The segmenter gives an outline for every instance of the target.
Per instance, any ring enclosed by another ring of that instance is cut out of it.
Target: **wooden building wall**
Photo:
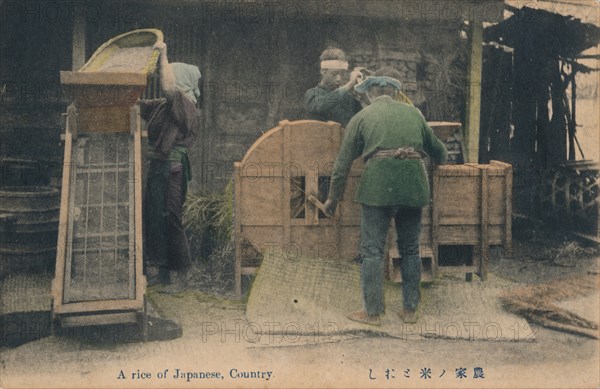
[[[72,33],[71,20],[65,7],[45,8],[35,2],[29,2],[26,8],[19,2],[0,2],[0,158],[4,158],[37,160],[40,164],[39,168],[58,177],[62,168],[62,152],[60,144],[61,113],[65,111],[65,97],[60,87],[59,70],[69,67],[71,59],[71,43]],[[6,173],[3,169],[0,173],[0,177]]]
[[[373,70],[383,64],[392,66],[401,71],[406,92],[423,111],[428,120],[463,121],[466,85],[466,39],[461,38],[462,18],[448,22],[428,19],[408,21],[385,17],[379,18],[356,15],[324,15],[305,12],[291,6],[276,14],[242,7],[244,2],[214,11],[202,2],[184,5],[172,2],[99,2],[89,1],[82,4],[86,30],[86,61],[103,42],[118,34],[138,28],[160,28],[168,45],[170,60],[198,64],[203,75],[201,100],[202,128],[197,143],[190,152],[194,173],[191,189],[220,190],[233,174],[233,162],[240,160],[250,145],[264,132],[275,126],[282,119],[292,120],[306,118],[303,100],[303,92],[319,83],[318,56],[328,45],[336,45],[347,51],[351,66],[364,66]],[[59,70],[71,70],[73,19],[65,15],[62,21],[42,29],[31,24],[32,31],[23,31],[18,22],[11,26],[3,24],[16,38],[2,34],[3,49],[27,56],[19,59],[2,56],[3,75],[12,77],[20,72],[22,79],[31,79],[31,74],[39,72],[43,86],[58,82]],[[38,146],[49,149],[55,160],[61,156],[61,146],[58,140],[61,122],[60,113],[65,111],[69,101],[68,92],[63,91],[61,97],[54,102],[52,114],[36,121],[53,130],[41,130],[42,137],[31,136],[34,143],[51,132],[53,139]],[[24,143],[16,134],[14,146],[4,146],[3,152],[18,152]],[[24,108],[28,115],[37,112],[38,106],[30,105]],[[157,84],[155,80],[148,96],[156,96]],[[25,50],[18,45],[27,41],[31,49]],[[14,133],[19,126],[8,125],[8,131]],[[20,121],[23,113],[14,111]],[[42,110],[51,106],[42,102]]]
[[[99,26],[88,25],[87,57],[101,44],[114,35],[135,28],[155,27],[163,30],[169,49],[169,60],[198,64],[203,75],[201,100],[202,128],[197,144],[190,152],[195,177],[191,184],[192,190],[203,188],[214,190],[221,189],[233,175],[233,162],[239,161],[252,143],[263,133],[284,119],[294,120],[306,118],[303,97],[305,91],[319,83],[318,57],[323,49],[331,45],[343,48],[349,56],[351,66],[364,66],[373,70],[382,65],[392,66],[402,72],[406,92],[429,120],[462,121],[464,100],[466,40],[461,38],[460,24],[411,24],[369,18],[349,17],[313,19],[290,14],[278,18],[263,14],[253,17],[246,16],[243,10],[232,8],[231,13],[223,12],[208,16],[204,8],[185,7],[185,13],[177,6],[162,5],[140,9],[132,23],[105,23]]]

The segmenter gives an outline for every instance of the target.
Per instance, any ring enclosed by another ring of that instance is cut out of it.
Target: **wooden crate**
[[[482,165],[478,164],[448,165],[439,166],[433,174],[433,188],[432,237],[434,249],[437,253],[439,245],[468,245],[474,248],[474,266],[443,267],[444,271],[453,272],[476,273],[484,280],[487,275],[487,264],[488,246],[493,245],[501,245],[510,256],[512,248],[512,165],[499,161],[491,161],[490,164]]]
[[[433,281],[438,270],[445,272],[466,273],[469,281],[472,273],[476,273],[483,279],[487,277],[488,246],[493,245],[503,246],[508,256],[512,252],[512,165],[498,161],[492,161],[486,165],[475,164],[443,165],[429,171],[433,180],[432,184],[433,202],[430,207],[425,207],[423,211],[423,226],[421,234],[421,254],[423,266],[423,282]],[[465,266],[438,266],[439,247],[444,245],[455,246],[472,246],[472,258],[464,258]],[[387,268],[390,280],[397,282],[402,282],[398,262],[401,260],[395,243],[395,232],[392,225],[388,237],[388,255]]]

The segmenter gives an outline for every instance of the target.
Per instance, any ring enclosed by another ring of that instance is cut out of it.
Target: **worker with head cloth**
[[[310,119],[325,121],[334,121],[339,123],[345,127],[350,120],[361,108],[361,104],[355,98],[352,93],[352,89],[361,75],[359,71],[352,71],[348,80],[346,81],[348,73],[348,62],[346,58],[346,54],[340,48],[327,48],[320,56],[320,66],[321,80],[317,86],[308,90],[304,96],[305,105]]]
[[[159,283],[171,285],[166,289],[175,292],[182,291],[187,285],[187,271],[191,264],[191,259],[188,243],[182,221],[183,206],[186,196],[188,182],[191,178],[191,167],[186,150],[193,145],[197,135],[199,122],[196,103],[200,93],[198,82],[201,76],[198,67],[183,63],[168,63],[166,43],[160,42],[155,45],[160,54],[160,85],[165,98],[140,101],[141,115],[146,122],[146,128],[148,132],[148,154],[149,164],[144,204],[144,225],[145,261],[159,265]],[[171,280],[170,271],[175,271],[176,280]]]
[[[443,143],[438,139],[421,114],[414,106],[392,99],[401,88],[400,80],[384,76],[374,76],[355,86],[358,93],[366,93],[371,103],[353,117],[346,128],[341,147],[333,168],[328,198],[324,205],[328,213],[333,214],[344,192],[348,174],[354,159],[361,156],[366,164],[354,199],[361,203],[361,253],[363,261],[361,271],[361,282],[364,304],[364,310],[348,314],[349,319],[370,324],[380,324],[380,315],[384,313],[383,274],[383,264],[384,250],[390,219],[394,217],[397,233],[397,243],[402,259],[401,263],[402,287],[404,308],[399,314],[405,322],[415,322],[420,296],[421,264],[419,242],[422,208],[429,203],[429,186],[423,158],[427,154],[435,163],[445,163],[447,156],[447,151]]]

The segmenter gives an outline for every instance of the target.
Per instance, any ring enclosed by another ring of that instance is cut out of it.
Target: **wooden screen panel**
[[[304,170],[317,174],[323,175],[331,170],[335,161],[339,147],[334,132],[340,133],[340,128],[335,126],[330,126],[324,127],[322,123],[318,122],[307,122],[303,127],[301,131],[290,130],[289,143],[294,146],[289,149],[290,153],[286,157],[286,161],[291,164],[301,165]]]
[[[277,166],[278,169],[280,165],[269,165],[270,162],[274,164],[283,162],[283,151],[282,147],[283,141],[283,134],[280,127],[275,127],[264,134],[252,145],[241,162],[242,166],[240,174],[243,176],[248,174],[250,168],[253,164],[262,168],[265,168],[264,172],[268,171],[269,166]]]
[[[85,108],[79,110],[79,132],[129,132],[131,127],[130,118],[130,111],[129,107],[116,106],[112,107],[103,107]]]
[[[441,225],[437,227],[436,238],[436,244],[445,245],[473,245],[478,244],[481,240],[481,227],[479,224],[473,225]]]
[[[438,221],[440,226],[445,225],[477,225],[481,223],[480,210],[481,182],[479,169],[470,166],[462,165],[448,165],[439,167],[439,181],[434,189],[438,195],[434,205],[438,211]]]
[[[291,258],[295,256],[296,258],[303,257],[329,259],[339,260],[343,259],[340,252],[340,248],[338,230],[335,225],[313,225],[311,226],[300,226],[292,227],[291,232],[291,238],[289,244],[288,256]]]
[[[135,269],[131,269],[131,264],[135,262],[135,253],[134,186],[133,140],[129,133],[91,133],[82,135],[74,142],[71,167],[69,209],[63,303],[115,299],[135,299]]]
[[[284,244],[283,237],[283,227],[275,225],[268,226],[252,226],[242,227],[236,245],[249,244],[262,255],[267,255],[271,253],[271,250],[281,250]]]
[[[489,197],[488,203],[489,207],[489,223],[492,225],[503,225],[507,222],[506,207],[506,199],[509,194],[507,192],[507,177],[503,169],[490,167],[488,170],[488,185],[489,189],[488,193]]]
[[[350,226],[351,225],[359,227],[360,225],[361,204],[353,200],[362,174],[364,164],[360,158],[359,158],[353,162],[349,175],[343,199],[341,202],[338,210],[341,224]]]
[[[239,218],[242,225],[251,225],[255,226],[264,225],[281,225],[283,216],[281,212],[284,199],[280,196],[274,196],[274,194],[282,192],[284,177],[266,177],[256,178],[241,177],[240,188],[243,195],[239,197],[240,212],[235,216]]]

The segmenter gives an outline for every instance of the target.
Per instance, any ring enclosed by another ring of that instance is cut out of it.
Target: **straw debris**
[[[560,301],[576,297],[588,295],[596,290],[598,285],[598,277],[588,275],[545,284],[531,285],[513,288],[501,297],[505,307],[510,311],[524,317],[533,322],[547,327],[598,339],[598,324],[556,305]]]
[[[184,207],[184,226],[187,232],[192,257],[198,260],[189,279],[192,283],[222,292],[230,288],[233,278],[235,251],[232,237],[233,225],[233,206],[232,181],[222,191],[213,193],[203,192],[188,195]]]

